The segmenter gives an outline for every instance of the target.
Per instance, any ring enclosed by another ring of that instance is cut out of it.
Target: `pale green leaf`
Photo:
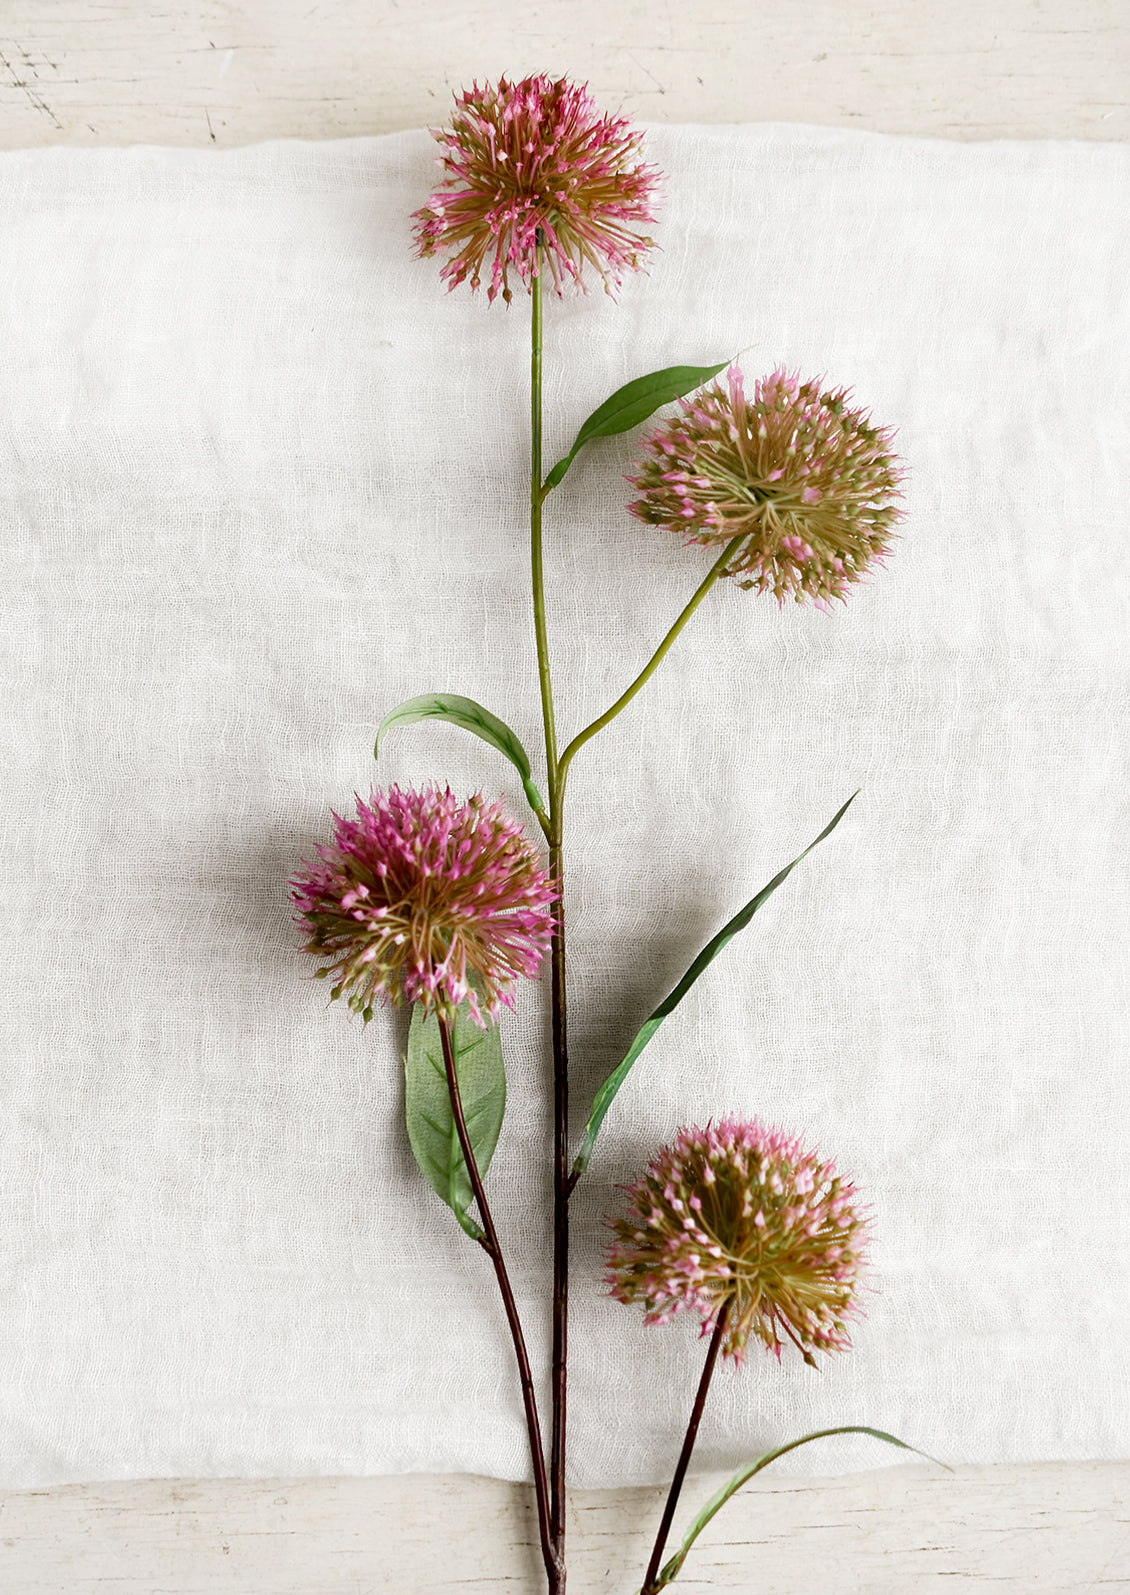
[[[434,1012],[423,1020],[420,1006],[414,1004],[405,1066],[406,1086],[406,1120],[410,1143],[419,1167],[440,1198],[451,1207],[462,1227],[477,1240],[483,1233],[468,1212],[474,1195],[452,1112],[438,1020]],[[451,1031],[461,1105],[476,1165],[484,1180],[498,1140],[505,1109],[506,1086],[500,1035],[496,1025],[482,1030],[465,1011],[459,1010]]]
[[[428,719],[440,720],[471,732],[504,754],[519,772],[527,797],[535,811],[542,812],[545,806],[532,781],[530,759],[520,739],[506,724],[475,701],[457,694],[424,694],[405,701],[389,712],[379,726],[374,747],[374,758],[378,757],[381,743],[387,732],[395,726],[406,725]]]

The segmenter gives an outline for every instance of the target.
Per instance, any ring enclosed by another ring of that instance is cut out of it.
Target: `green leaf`
[[[571,1179],[574,1183],[587,1166],[604,1119],[613,1100],[633,1065],[663,1021],[675,1008],[709,965],[736,934],[747,926],[755,914],[800,862],[833,831],[858,792],[842,805],[832,820],[812,843],[765,886],[726,924],[698,955],[678,984],[645,1022],[634,1039],[626,1056],[598,1090],[584,1134],[581,1149],[574,1163]]]
[[[633,380],[620,388],[590,415],[581,428],[569,453],[552,468],[543,485],[546,492],[557,486],[564,477],[581,448],[594,438],[610,436],[628,431],[651,416],[657,409],[709,381],[729,364],[729,360],[710,366],[672,366]]]
[[[419,1005],[414,1005],[409,1034],[406,1064],[406,1119],[409,1138],[417,1163],[434,1190],[451,1209],[466,1232],[477,1240],[484,1233],[467,1212],[473,1198],[472,1185],[459,1142],[450,1100],[438,1021],[434,1012],[423,1020]],[[483,1030],[461,1009],[452,1028],[453,1051],[465,1122],[479,1173],[485,1179],[498,1139],[505,1108],[506,1086],[500,1036],[496,1025]]]
[[[693,1521],[678,1552],[662,1568],[654,1587],[657,1591],[672,1582],[681,1569],[694,1542],[705,1526],[728,1500],[748,1481],[776,1459],[814,1440],[842,1434],[864,1434],[924,1457],[933,1463],[938,1460],[883,1431],[864,1426],[849,1425],[813,1432],[764,1454],[735,1474],[707,1503]]]
[[[424,694],[405,701],[387,715],[379,726],[374,747],[374,758],[378,758],[381,741],[393,726],[405,725],[427,719],[438,719],[470,731],[504,754],[519,772],[527,797],[535,811],[544,811],[544,804],[531,779],[531,765],[529,757],[518,737],[507,725],[475,701],[456,694]]]

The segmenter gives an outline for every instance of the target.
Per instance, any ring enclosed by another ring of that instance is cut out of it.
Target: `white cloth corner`
[[[527,1476],[521,1408],[489,1267],[414,1170],[402,1126],[401,1018],[382,1014],[366,1032],[307,979],[284,883],[357,790],[433,779],[522,801],[513,771],[476,740],[428,726],[402,731],[372,763],[375,725],[401,699],[433,688],[467,693],[539,743],[523,519],[528,311],[442,290],[435,263],[414,260],[408,219],[434,182],[434,144],[424,132],[319,145],[287,141],[232,151],[46,149],[0,155],[3,466],[3,838],[7,869],[0,1466],[7,1487],[150,1476],[292,1476],[438,1470]],[[846,385],[897,437],[910,471],[902,538],[887,567],[832,616],[717,590],[644,696],[575,761],[570,820],[575,1122],[639,1024],[711,934],[861,787],[856,805],[661,1029],[621,1094],[576,1201],[571,1404],[574,1482],[607,1486],[669,1477],[702,1358],[690,1323],[655,1331],[601,1293],[602,1215],[675,1127],[729,1111],[760,1114],[833,1153],[875,1209],[874,1290],[853,1351],[812,1372],[765,1358],[717,1377],[695,1462],[718,1469],[812,1428],[866,1422],[952,1461],[1120,1457],[1130,1448],[1127,1348],[1127,567],[1130,148],[1115,145],[940,142],[776,125],[650,128],[647,156],[668,174],[654,263],[613,302],[596,293],[547,307],[547,459],[615,386],[662,365],[741,357],[750,379],[780,363]],[[559,720],[570,735],[621,691],[694,587],[708,557],[628,518],[633,436],[588,450],[546,511]],[[536,1364],[548,1351],[546,991],[528,987],[506,1033],[511,1102],[491,1181]],[[792,1455],[780,1469],[827,1474],[899,1458],[846,1438]]]

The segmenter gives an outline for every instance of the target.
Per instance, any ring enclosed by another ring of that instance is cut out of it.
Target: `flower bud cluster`
[[[867,1220],[861,1214],[852,1185],[796,1140],[754,1121],[727,1118],[704,1128],[682,1128],[674,1142],[654,1155],[647,1172],[629,1188],[630,1215],[610,1221],[616,1238],[609,1247],[607,1284],[616,1300],[643,1305],[646,1325],[660,1325],[688,1309],[700,1315],[703,1335],[713,1330],[723,1304],[729,1303],[722,1344],[723,1353],[740,1362],[752,1335],[780,1358],[783,1334],[812,1362],[811,1351],[842,1351],[850,1346],[845,1320],[859,1312],[854,1299],[865,1250]]]
[[[642,136],[623,118],[600,114],[584,86],[534,75],[514,84],[502,77],[496,86],[475,86],[456,97],[457,110],[450,129],[432,132],[444,149],[442,184],[414,217],[419,257],[430,257],[441,251],[452,255],[440,274],[452,289],[468,279],[474,291],[488,275],[488,298],[511,301],[510,270],[528,287],[538,272],[537,247],[541,242],[554,288],[560,296],[567,282],[582,287],[585,264],[595,268],[608,290],[618,285],[625,268],[637,268],[654,241],[636,231],[638,224],[655,220],[650,204],[658,173],[638,160]]]
[[[752,398],[746,398],[740,369],[731,366],[726,387],[718,381],[679,403],[681,413],[644,438],[647,457],[637,476],[628,478],[642,496],[628,507],[643,522],[681,533],[687,542],[708,545],[734,542],[734,561],[723,573],[741,579],[738,585],[802,602],[807,598],[825,610],[891,549],[902,468],[890,449],[892,433],[873,426],[863,411],[850,407],[846,390],[822,391],[817,381],[804,382],[780,369],[756,384]]]
[[[349,1006],[369,1021],[374,1000],[419,1002],[450,1017],[464,1003],[479,1024],[512,1003],[511,988],[515,976],[535,977],[550,944],[549,907],[557,896],[536,854],[515,822],[479,795],[462,804],[447,789],[403,790],[395,786],[358,802],[356,821],[335,815],[334,843],[317,848],[318,857],[291,881],[293,899],[310,937],[303,950],[328,961],[317,977],[333,976],[332,999],[347,993]]]

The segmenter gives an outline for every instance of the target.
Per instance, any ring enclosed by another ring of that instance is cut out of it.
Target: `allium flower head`
[[[426,206],[414,213],[415,235],[421,258],[443,251],[453,255],[440,273],[451,289],[469,278],[472,290],[489,274],[488,297],[511,301],[510,268],[527,287],[537,272],[536,246],[539,232],[554,287],[560,296],[567,281],[582,287],[585,263],[594,266],[608,290],[619,284],[624,268],[636,268],[654,241],[636,231],[637,224],[654,220],[650,204],[658,173],[638,160],[642,136],[624,118],[600,115],[585,86],[535,75],[515,84],[502,77],[496,86],[477,86],[456,97],[457,110],[450,129],[432,132],[443,148],[443,181]]]
[[[797,1141],[753,1121],[728,1118],[704,1128],[682,1128],[673,1144],[656,1153],[646,1174],[629,1188],[630,1216],[610,1221],[616,1236],[609,1249],[607,1281],[616,1300],[644,1305],[646,1325],[663,1324],[680,1311],[691,1310],[701,1316],[703,1335],[714,1330],[722,1304],[729,1303],[722,1352],[740,1362],[751,1334],[780,1358],[782,1332],[813,1363],[811,1352],[849,1349],[845,1319],[859,1314],[854,1299],[866,1241],[866,1221],[857,1205],[853,1186]]]
[[[334,843],[318,847],[318,862],[305,862],[291,884],[299,920],[310,934],[304,950],[329,961],[317,976],[334,975],[333,999],[348,991],[349,1006],[369,1021],[374,999],[419,1002],[450,1017],[462,1003],[480,1024],[513,1003],[510,988],[516,975],[534,977],[551,941],[548,907],[556,895],[531,845],[498,804],[486,804],[480,794],[461,804],[448,789],[402,790],[394,786],[357,803],[357,821],[335,815]]]
[[[847,390],[822,391],[819,384],[777,370],[756,384],[752,399],[745,395],[740,369],[730,366],[726,387],[719,380],[680,403],[680,412],[643,440],[648,455],[637,476],[627,478],[642,496],[628,508],[642,521],[681,533],[688,542],[706,545],[735,541],[735,561],[723,574],[744,578],[738,585],[802,602],[808,597],[824,611],[889,551],[897,519],[901,464],[891,452],[892,432],[874,427],[864,412],[850,407]]]

